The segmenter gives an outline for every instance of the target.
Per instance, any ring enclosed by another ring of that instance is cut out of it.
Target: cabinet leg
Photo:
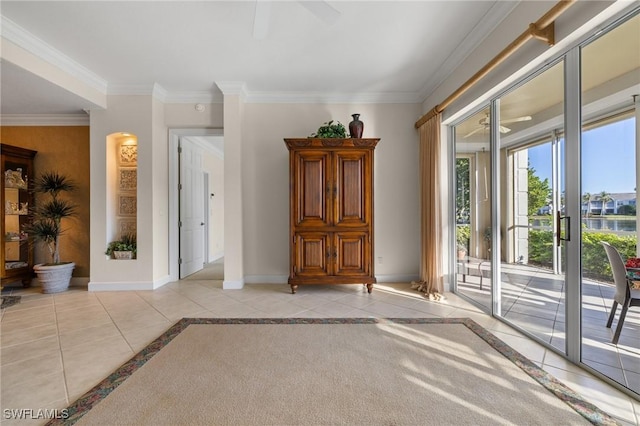
[[[373,289],[373,284],[369,283],[371,284],[367,284],[367,289],[368,293],[371,293]]]
[[[23,288],[30,288],[31,286],[31,279],[24,279],[23,278],[22,283]]]
[[[294,294],[296,293],[298,286],[298,285],[293,284],[289,285],[291,286],[291,293]]]

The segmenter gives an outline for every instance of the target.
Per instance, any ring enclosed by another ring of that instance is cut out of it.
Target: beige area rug
[[[50,422],[56,424],[103,425],[510,425],[518,424],[535,425],[615,424],[614,420],[469,319],[363,319],[183,319],[122,367],[68,408],[69,418]]]
[[[224,280],[224,259],[222,258],[212,262],[206,264],[203,269],[182,279],[185,280]]]

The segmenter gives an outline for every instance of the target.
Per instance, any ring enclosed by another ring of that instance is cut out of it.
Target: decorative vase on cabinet
[[[353,122],[352,120],[349,124],[349,129],[351,138],[362,138],[363,131],[364,127],[364,123],[359,119],[360,114],[352,114]]]
[[[288,281],[294,294],[300,284],[367,284],[368,293],[372,291],[376,279],[374,274],[373,189],[373,154],[379,139],[361,139],[357,138],[335,139],[307,138],[303,139],[284,139],[290,153],[290,272]]]
[[[29,287],[31,283],[33,262],[33,247],[27,235],[23,232],[23,228],[30,219],[30,210],[34,208],[33,193],[29,189],[29,185],[33,180],[33,161],[37,152],[30,150],[3,144],[1,144],[1,161],[2,183],[0,194],[0,202],[3,206],[2,213],[3,234],[1,239],[0,248],[1,281],[3,288],[6,283],[21,282],[24,287]]]

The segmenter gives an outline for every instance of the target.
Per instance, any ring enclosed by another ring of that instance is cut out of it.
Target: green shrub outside
[[[528,236],[529,248],[528,246],[529,254],[529,263],[545,267],[551,269],[553,266],[553,235],[552,231],[540,230],[530,230]]]
[[[456,225],[456,241],[459,248],[463,247],[467,250],[469,249],[470,231],[470,225]]]
[[[636,236],[622,236],[611,233],[599,232],[582,232],[582,262],[583,276],[589,278],[606,281],[612,281],[612,273],[610,265],[604,249],[600,242],[603,241],[607,242],[617,249],[624,259],[636,256]],[[549,268],[552,268],[553,254],[553,240],[551,231],[535,230],[529,230],[529,263]]]

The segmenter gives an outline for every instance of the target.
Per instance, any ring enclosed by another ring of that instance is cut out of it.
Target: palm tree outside
[[[583,202],[585,202],[587,207],[586,209],[585,216],[588,217],[590,216],[591,212],[591,204],[592,194],[588,192],[586,192],[582,197]]]
[[[601,201],[602,202],[601,215],[602,216],[606,215],[606,204],[611,201],[613,200],[613,199],[610,194],[605,191],[602,191],[598,196],[598,197]]]

